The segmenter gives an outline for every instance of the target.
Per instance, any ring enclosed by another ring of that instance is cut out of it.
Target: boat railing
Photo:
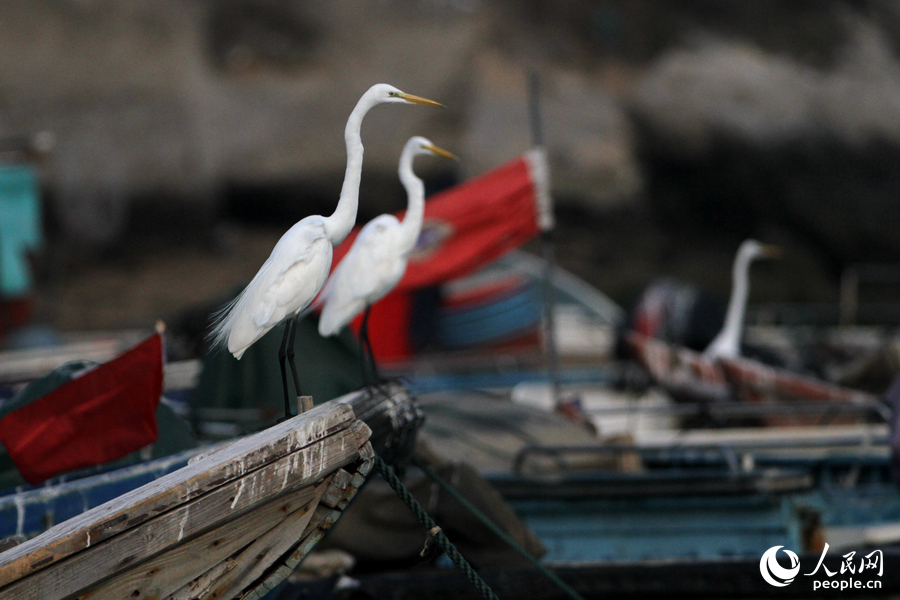
[[[726,442],[670,444],[607,443],[588,445],[557,445],[529,444],[522,447],[516,454],[512,463],[512,472],[518,476],[526,475],[526,466],[529,459],[542,456],[561,463],[568,457],[609,454],[614,455],[632,454],[640,456],[642,463],[690,464],[694,466],[725,464],[731,473],[745,473],[756,468],[756,455],[765,453],[774,454],[818,450],[887,450],[888,434],[877,433],[870,435],[856,435],[830,436],[825,440],[781,438],[732,440]]]
[[[837,401],[800,401],[756,402],[683,402],[672,404],[637,406],[622,406],[595,408],[587,407],[583,411],[592,416],[611,416],[624,413],[630,414],[641,413],[658,413],[675,416],[691,416],[704,415],[716,418],[728,418],[737,419],[753,417],[770,416],[820,415],[824,417],[853,415],[862,416],[875,416],[884,422],[888,422],[892,413],[890,407],[881,400],[872,401],[861,399],[852,403]]]

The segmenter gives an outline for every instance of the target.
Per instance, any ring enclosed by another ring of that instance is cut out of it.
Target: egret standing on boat
[[[377,378],[367,326],[371,306],[397,285],[405,272],[409,254],[415,246],[422,226],[424,207],[424,183],[413,172],[413,161],[416,156],[430,154],[455,159],[454,155],[434,145],[425,137],[414,136],[406,144],[401,155],[398,171],[400,179],[407,193],[408,207],[402,223],[393,215],[381,214],[363,227],[351,248],[332,274],[320,298],[324,305],[319,322],[319,334],[327,337],[335,334],[361,312],[365,311],[359,334],[363,360],[363,374],[365,380],[365,356],[367,352],[372,363],[373,375]]]
[[[740,344],[744,318],[749,291],[749,269],[752,262],[759,258],[774,258],[780,255],[781,251],[779,247],[765,244],[755,240],[750,239],[742,242],[734,259],[732,274],[733,283],[723,328],[716,337],[704,351],[704,355],[711,358],[737,358],[740,354]]]
[[[334,246],[342,242],[354,225],[356,219],[363,153],[360,131],[363,118],[372,107],[382,103],[404,103],[443,106],[436,102],[405,93],[388,84],[376,84],[364,93],[349,116],[345,129],[347,164],[341,194],[334,213],[327,217],[315,215],[304,218],[288,230],[277,243],[269,257],[252,280],[233,302],[223,308],[217,316],[211,335],[215,345],[225,347],[238,359],[254,343],[278,323],[287,320],[279,354],[285,403],[285,417],[291,416],[285,363],[289,363],[298,397],[302,395],[294,356],[295,316],[310,304],[323,287],[330,270]]]

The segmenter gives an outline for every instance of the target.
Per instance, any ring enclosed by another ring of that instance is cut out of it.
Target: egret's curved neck
[[[719,336],[721,343],[727,346],[734,356],[739,355],[741,336],[749,291],[749,268],[752,261],[752,257],[739,254],[734,263],[732,275],[732,290],[727,309],[724,326]]]
[[[417,177],[413,171],[414,152],[406,149],[401,157],[400,166],[398,170],[400,179],[407,193],[408,201],[407,211],[401,226],[400,248],[404,254],[410,252],[415,246],[422,226],[424,209],[424,185],[421,179]]]
[[[360,134],[362,122],[365,115],[376,103],[371,100],[368,95],[364,95],[357,104],[348,119],[345,129],[345,141],[347,153],[347,164],[341,194],[336,208],[333,214],[325,219],[325,233],[333,245],[340,244],[346,237],[354,226],[357,214],[360,182],[364,151]]]

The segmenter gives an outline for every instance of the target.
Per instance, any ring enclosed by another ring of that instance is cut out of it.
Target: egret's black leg
[[[361,354],[361,369],[364,385],[367,386],[371,383],[368,376],[368,362],[366,356],[368,348],[368,322],[369,312],[368,307],[364,313],[362,322],[359,331],[359,343]]]
[[[369,383],[367,371],[367,364],[366,351],[360,331],[359,341],[360,351],[360,357],[361,361],[360,364],[362,379],[363,386],[367,386]]]
[[[369,336],[368,327],[366,327],[365,336],[365,344],[367,351],[373,382],[377,385],[381,381],[374,356],[374,353]],[[366,316],[368,316],[369,308],[366,308]]]
[[[368,354],[368,367],[370,368],[372,377],[370,385],[384,394],[388,396],[388,391],[384,385],[384,381],[380,377],[375,359],[374,354],[369,335],[368,326],[368,320],[370,307],[367,307],[363,317],[363,324],[360,329],[361,339],[361,344],[363,348],[363,360],[365,360],[365,355]],[[364,370],[367,368],[364,364]]]
[[[291,330],[287,347],[287,355],[296,391],[297,397],[302,396],[298,371],[295,360],[295,340],[296,336],[298,315],[296,315],[287,321],[291,325]]]
[[[285,328],[279,352],[279,364],[281,372],[283,391],[284,397],[285,419],[292,417],[291,413],[288,388],[286,368],[286,352],[290,327],[290,320],[285,323]]]

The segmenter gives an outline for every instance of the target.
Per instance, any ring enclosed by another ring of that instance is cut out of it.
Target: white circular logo
[[[762,556],[760,562],[760,571],[762,576],[770,585],[778,587],[784,587],[791,583],[798,573],[800,569],[798,556],[790,550],[786,549],[783,550],[790,559],[791,567],[787,569],[781,566],[777,560],[777,552],[784,546],[775,546],[768,549]]]

